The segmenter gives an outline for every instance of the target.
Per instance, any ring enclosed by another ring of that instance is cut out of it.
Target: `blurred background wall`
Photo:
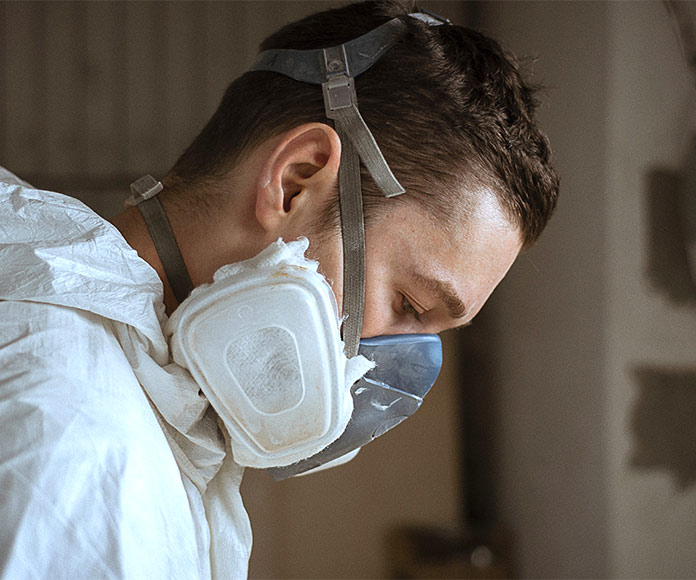
[[[680,225],[678,212],[656,225],[656,208],[672,204],[670,191],[650,189],[650,176],[658,167],[671,172],[684,167],[687,146],[694,133],[694,77],[690,76],[665,4],[658,2],[483,2],[478,24],[521,54],[537,57],[535,78],[550,88],[540,117],[551,138],[563,187],[558,211],[537,248],[522,258],[489,305],[495,311],[500,423],[498,446],[501,512],[515,531],[519,573],[527,577],[692,578],[696,576],[696,495],[693,462],[696,434],[692,426],[696,395],[696,314],[693,282],[684,295],[673,290],[684,273],[675,248],[661,253],[657,265],[653,261],[656,251]],[[673,375],[688,377],[682,382],[664,380],[655,403],[648,398],[635,373],[647,367],[668,378]],[[681,3],[694,21],[694,3]],[[679,417],[683,411],[692,417],[686,422]]]
[[[547,86],[540,118],[551,139],[563,185],[559,210],[538,245],[520,259],[473,327],[445,337],[447,366],[424,407],[414,418],[363,450],[350,465],[306,478],[274,484],[264,472],[247,472],[243,490],[256,537],[250,572],[251,578],[383,578],[395,575],[389,537],[410,524],[429,530],[423,553],[450,566],[423,568],[411,577],[632,578],[696,578],[696,433],[696,308],[692,285],[673,285],[686,274],[665,240],[677,229],[668,179],[683,168],[695,92],[669,14],[662,2],[423,2],[458,23],[474,24],[529,60],[533,79]],[[251,63],[260,40],[285,22],[341,2],[233,2],[0,2],[0,163],[38,186],[77,195],[108,218],[120,209],[130,181],[147,172],[161,177],[215,109],[226,85]]]

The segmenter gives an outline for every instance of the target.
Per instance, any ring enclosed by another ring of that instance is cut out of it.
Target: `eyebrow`
[[[456,319],[461,318],[466,315],[469,310],[466,305],[458,295],[454,288],[449,282],[416,273],[412,273],[415,282],[429,291],[435,294],[440,301],[445,305],[451,317]],[[463,326],[470,324],[466,323]]]

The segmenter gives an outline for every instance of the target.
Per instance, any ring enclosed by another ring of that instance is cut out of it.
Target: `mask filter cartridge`
[[[336,303],[331,287],[317,271],[317,264],[304,258],[307,240],[286,244],[280,240],[251,260],[223,267],[217,272],[213,283],[197,288],[172,316],[166,328],[175,362],[188,369],[222,420],[228,432],[235,460],[240,465],[264,468],[291,464],[314,454],[338,438],[349,421],[354,406],[349,387],[374,364],[359,356],[348,360],[343,353]]]

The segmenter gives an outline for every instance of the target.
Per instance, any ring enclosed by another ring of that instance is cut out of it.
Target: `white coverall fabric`
[[[58,194],[36,191],[0,168],[0,577],[11,579],[38,578],[64,579],[245,578],[251,545],[251,529],[238,491],[243,471],[228,455],[214,415],[187,371],[171,363],[162,325],[166,322],[160,278],[127,244],[117,229],[76,200]],[[180,472],[182,461],[188,465],[187,473]]]

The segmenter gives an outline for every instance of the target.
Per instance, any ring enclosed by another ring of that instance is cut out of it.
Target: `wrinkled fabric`
[[[31,188],[31,185],[18,177],[4,168],[0,166],[0,183],[4,183],[25,186],[23,187]]]
[[[0,576],[7,578],[245,578],[252,533],[238,490],[243,470],[230,459],[215,415],[187,371],[172,363],[161,326],[166,322],[160,279],[112,226],[78,201],[62,195],[30,189],[22,181],[0,169],[0,307]],[[182,473],[182,462],[188,462],[188,473]]]

